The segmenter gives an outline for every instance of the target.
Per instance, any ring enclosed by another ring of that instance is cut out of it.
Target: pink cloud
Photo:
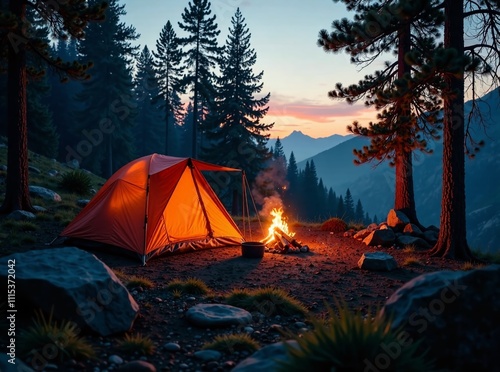
[[[271,99],[269,105],[270,108],[268,114],[269,115],[277,117],[291,117],[302,120],[305,120],[318,123],[331,123],[339,118],[352,117],[354,121],[358,117],[362,117],[367,114],[367,110],[362,104],[350,105],[344,102],[333,102],[330,104],[318,104],[312,101],[306,99],[302,101],[294,101],[288,100],[284,97],[274,97],[271,94]]]

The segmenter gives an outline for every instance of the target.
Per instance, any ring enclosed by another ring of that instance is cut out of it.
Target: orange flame
[[[263,241],[267,242],[271,242],[274,238],[274,233],[276,228],[280,229],[286,234],[292,238],[296,233],[289,231],[288,225],[283,216],[284,211],[281,207],[279,208],[273,208],[270,213],[273,217],[272,222],[268,230],[268,235]]]

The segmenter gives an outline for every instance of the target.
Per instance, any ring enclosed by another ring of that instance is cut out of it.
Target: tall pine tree
[[[265,162],[269,157],[269,153],[265,145],[269,136],[266,132],[272,128],[273,124],[266,124],[261,122],[267,113],[270,94],[257,98],[263,87],[262,79],[263,72],[256,74],[252,71],[256,60],[256,51],[250,47],[250,33],[241,12],[238,8],[231,21],[231,26],[224,50],[219,60],[220,75],[217,80],[216,89],[216,94],[207,132],[208,145],[204,149],[204,158],[219,164],[244,169],[250,182],[262,170]],[[280,171],[286,173],[286,161],[283,154],[275,161],[280,162]]]
[[[8,74],[7,89],[8,102],[7,109],[8,158],[7,162],[8,170],[6,182],[6,193],[4,201],[0,210],[4,213],[16,210],[33,210],[29,194],[28,183],[27,116],[27,57],[29,53],[39,56],[46,64],[55,68],[67,76],[77,78],[86,78],[88,66],[75,63],[68,63],[50,56],[47,43],[29,32],[27,17],[27,10],[28,4],[32,11],[37,13],[49,26],[52,33],[57,36],[70,35],[76,38],[83,38],[85,28],[89,21],[102,19],[105,5],[99,4],[93,6],[79,0],[70,0],[58,3],[56,7],[47,6],[45,2],[31,2],[24,0],[9,0],[8,2],[2,1],[0,9],[0,65],[6,65]]]
[[[137,105],[133,98],[133,86],[131,65],[137,49],[130,44],[138,37],[134,27],[125,25],[120,19],[126,12],[123,5],[119,5],[118,0],[110,0],[105,22],[91,25],[87,30],[85,39],[79,44],[79,51],[83,58],[93,61],[92,78],[85,83],[82,91],[77,98],[84,104],[84,108],[77,114],[78,120],[73,130],[77,137],[77,143],[67,147],[68,156],[81,162],[83,166],[94,172],[108,178],[118,168],[133,158],[132,132]]]
[[[184,10],[182,17],[182,22],[178,23],[180,28],[189,35],[179,39],[180,46],[184,48],[185,66],[187,71],[181,85],[186,88],[189,87],[192,94],[193,107],[192,126],[191,156],[195,158],[198,156],[199,138],[199,130],[202,123],[208,113],[208,108],[213,99],[214,92],[213,81],[214,79],[213,70],[216,66],[216,59],[221,51],[217,43],[217,37],[220,32],[216,23],[216,15],[211,16],[211,3],[207,0],[192,0]]]
[[[163,142],[165,127],[162,122],[162,116],[156,100],[159,95],[159,91],[153,64],[153,56],[145,45],[136,63],[137,74],[135,78],[135,100],[138,106],[135,121],[134,135],[136,152],[137,156],[144,156],[153,153],[161,153],[164,149],[164,142]]]
[[[175,133],[175,126],[179,125],[182,118],[182,103],[180,97],[180,84],[184,69],[182,65],[182,51],[179,45],[179,40],[169,20],[161,32],[159,38],[156,42],[156,51],[153,51],[154,59],[154,64],[157,76],[160,93],[159,98],[162,102],[160,106],[164,112],[165,134],[164,153],[168,155],[172,152],[172,148],[176,141],[171,138]]]

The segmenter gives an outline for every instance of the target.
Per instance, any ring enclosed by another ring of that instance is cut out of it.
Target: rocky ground
[[[308,321],[307,317],[287,316],[266,317],[256,313],[251,328],[199,329],[189,324],[184,317],[185,310],[196,303],[221,301],[224,293],[235,288],[251,288],[271,286],[282,288],[306,305],[312,314],[321,316],[325,312],[326,304],[334,304],[336,299],[344,300],[351,309],[364,312],[381,307],[389,296],[404,283],[423,273],[446,269],[457,270],[464,263],[438,258],[431,258],[424,252],[407,252],[393,248],[380,248],[385,252],[391,254],[399,264],[399,268],[390,272],[372,272],[358,269],[357,263],[362,254],[373,249],[356,240],[327,232],[313,226],[293,226],[298,240],[310,247],[310,253],[278,254],[266,253],[262,259],[242,258],[240,247],[208,250],[153,259],[144,268],[135,260],[103,253],[95,254],[109,266],[130,275],[144,276],[155,284],[152,289],[138,288],[132,289],[133,296],[141,307],[141,313],[134,325],[133,332],[148,336],[156,343],[156,352],[152,355],[126,354],[119,350],[118,343],[122,336],[106,338],[87,336],[98,350],[98,361],[70,362],[57,369],[62,370],[79,370],[100,371],[117,369],[119,361],[145,360],[156,366],[157,370],[174,371],[229,370],[249,354],[244,352],[225,354],[217,361],[204,361],[193,355],[207,342],[212,341],[216,335],[237,332],[248,332],[262,346],[281,340],[278,328],[296,330]],[[177,300],[167,288],[167,283],[174,278],[184,279],[194,277],[202,280],[217,294],[207,299],[202,296],[184,295]],[[404,265],[409,256],[419,260],[421,264]],[[246,240],[261,238],[258,233]],[[170,347],[178,350],[169,352]]]

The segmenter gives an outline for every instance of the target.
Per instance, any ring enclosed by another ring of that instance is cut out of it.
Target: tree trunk
[[[0,212],[7,213],[16,210],[34,211],[30,198],[29,191],[28,156],[27,133],[27,101],[26,88],[27,82],[26,55],[24,33],[26,10],[26,5],[25,1],[11,0],[9,4],[10,11],[20,20],[17,29],[10,33],[8,52],[8,81],[7,85],[8,121],[7,125],[8,141],[8,149],[6,189],[6,195]]]
[[[431,252],[435,256],[469,260],[474,259],[467,244],[466,233],[465,182],[464,127],[464,87],[463,74],[447,73],[445,77],[446,89],[443,93],[444,105],[443,144],[443,169],[440,230],[438,241]],[[463,1],[451,0],[445,0],[445,28],[444,39],[445,47],[456,50],[457,54],[456,58],[463,58],[464,54],[463,19]]]
[[[422,227],[417,218],[414,195],[412,156],[412,152],[405,148],[405,143],[402,143],[396,151],[395,158],[395,201],[394,208],[403,212],[409,218],[410,222],[420,227]],[[410,23],[406,23],[400,31],[398,37],[398,79],[403,79],[405,74],[411,74],[411,67],[405,62],[405,56],[411,49],[411,34]],[[400,115],[404,117],[409,118],[411,114],[410,100],[406,99],[406,95],[398,102]],[[399,125],[409,126],[413,124],[409,121],[402,121]],[[411,92],[404,92],[408,94]],[[406,132],[406,130],[401,131]]]

